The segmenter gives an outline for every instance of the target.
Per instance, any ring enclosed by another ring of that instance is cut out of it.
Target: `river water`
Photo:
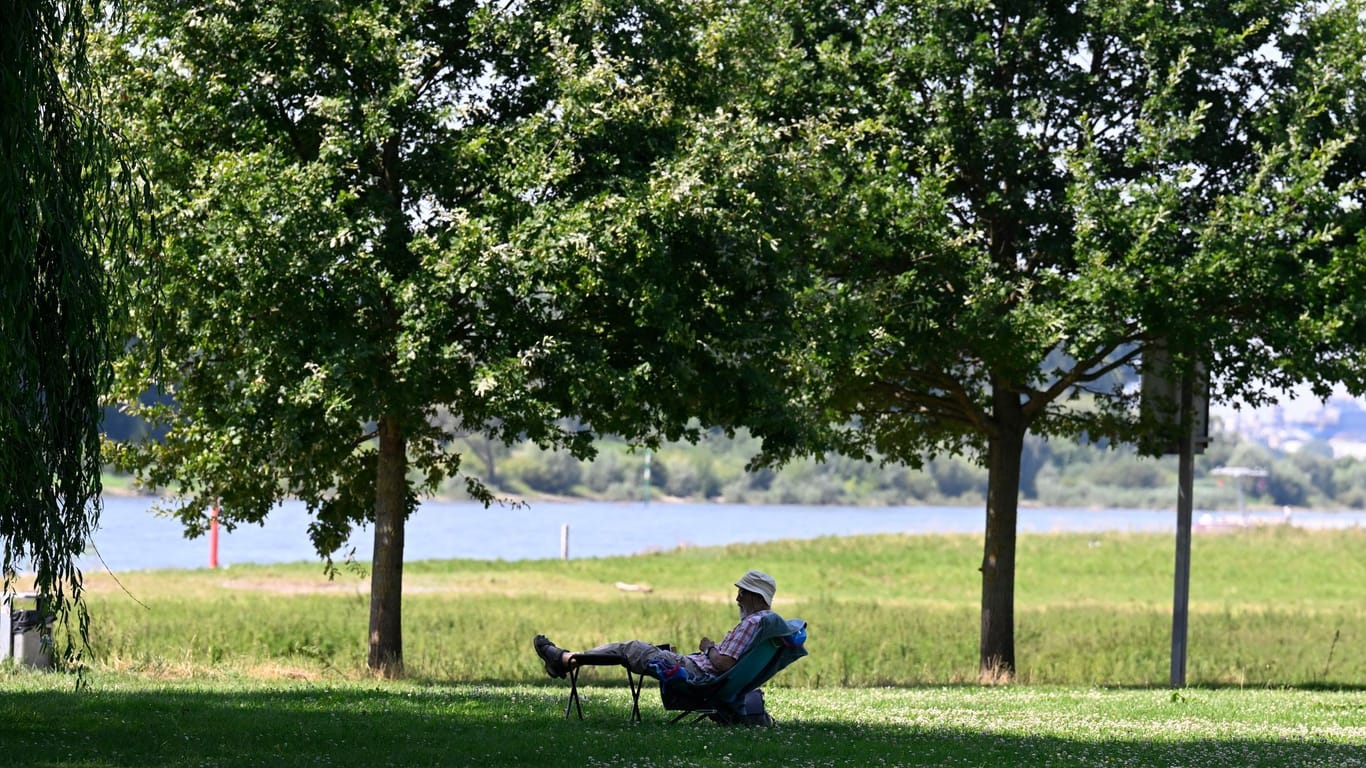
[[[405,540],[405,562],[434,559],[523,560],[561,557],[563,529],[568,525],[567,548],[570,558],[626,555],[684,547],[878,533],[983,533],[985,511],[980,507],[860,507],[641,502],[533,502],[527,505],[484,508],[476,503],[425,501],[409,520]],[[106,497],[99,527],[82,565],[87,570],[108,568],[116,572],[147,569],[208,567],[209,537],[187,540],[178,521],[153,514],[154,499],[143,497]],[[272,512],[264,525],[246,525],[220,533],[218,556],[220,568],[237,564],[318,561],[306,534],[309,517],[302,503],[290,502]],[[1095,510],[1021,507],[1019,515],[1020,533],[1131,531],[1136,532],[1175,532],[1174,510],[1122,509]],[[1313,527],[1366,526],[1366,513],[1296,512],[1289,518],[1293,523]],[[1197,511],[1196,519],[1208,523],[1283,523],[1284,515],[1249,515],[1233,520]],[[368,563],[371,553],[371,530],[359,527],[339,555],[354,546],[356,559]]]

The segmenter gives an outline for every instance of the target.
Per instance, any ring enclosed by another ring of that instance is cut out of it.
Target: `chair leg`
[[[571,709],[577,709],[579,719],[582,720],[583,716],[579,694],[577,688],[577,681],[580,667],[576,666],[571,666],[569,672],[569,676],[571,687],[569,697],[565,711],[565,719],[570,717]]]
[[[641,722],[641,716],[639,706],[639,699],[645,676],[641,675],[637,676],[633,674],[630,668],[627,668],[628,684],[631,690],[633,702],[632,707],[632,722]]]
[[[695,724],[708,717],[716,713],[716,709],[702,708],[696,708],[682,711],[669,721],[670,725],[676,724],[688,717],[692,717],[691,723]]]

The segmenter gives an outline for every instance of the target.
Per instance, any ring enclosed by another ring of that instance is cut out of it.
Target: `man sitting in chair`
[[[587,654],[616,656],[633,673],[646,675],[651,662],[673,666],[682,665],[692,680],[699,681],[722,674],[731,668],[753,643],[763,617],[770,613],[776,589],[774,578],[760,571],[750,570],[734,585],[738,587],[736,601],[739,607],[740,621],[718,644],[705,636],[701,638],[698,652],[681,655],[640,640],[613,642],[591,649]],[[536,651],[543,661],[547,674],[556,678],[564,678],[568,673],[575,653],[558,648],[543,635],[537,635],[533,642]]]

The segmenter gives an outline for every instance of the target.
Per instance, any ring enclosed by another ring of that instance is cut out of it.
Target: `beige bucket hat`
[[[772,577],[762,571],[750,570],[739,580],[735,582],[735,586],[762,596],[771,607],[776,591],[776,582]]]

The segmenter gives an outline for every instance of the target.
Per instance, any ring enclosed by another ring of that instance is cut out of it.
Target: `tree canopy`
[[[1357,2],[1323,4],[1290,0],[1197,4],[942,1],[767,3],[799,65],[780,60],[756,75],[745,102],[763,119],[790,125],[794,182],[774,205],[809,224],[786,248],[806,259],[816,283],[802,297],[806,346],[789,356],[794,388],[821,404],[835,430],[829,445],[851,455],[878,455],[915,465],[937,453],[969,453],[989,466],[980,656],[983,675],[1011,674],[1015,667],[1013,620],[1015,527],[1024,434],[1134,441],[1156,428],[1140,417],[1139,393],[1114,372],[1139,367],[1158,345],[1171,351],[1178,371],[1199,361],[1211,373],[1214,399],[1264,402],[1293,383],[1308,382],[1325,395],[1333,381],[1363,389],[1363,213],[1366,149],[1363,145],[1363,10]],[[766,445],[775,461],[813,448]]]
[[[205,530],[204,510],[219,503],[228,526],[259,521],[287,495],[304,501],[315,517],[309,529],[319,553],[329,558],[354,524],[374,525],[369,666],[388,675],[402,670],[401,603],[403,523],[420,496],[461,471],[451,438],[473,431],[588,454],[593,434],[610,431],[644,440],[690,434],[690,418],[738,410],[776,393],[732,341],[743,324],[764,328],[776,317],[773,302],[762,299],[770,266],[716,245],[747,234],[733,225],[745,211],[691,207],[680,217],[672,156],[687,157],[693,115],[715,104],[695,37],[698,6],[652,3],[237,2],[148,0],[130,5],[130,23],[110,38],[104,52],[125,127],[145,154],[158,197],[159,243],[138,253],[132,273],[143,292],[129,306],[131,328],[155,334],[154,343],[134,343],[118,366],[120,400],[168,429],[163,440],[121,446],[117,457],[146,483],[176,490],[175,512],[191,534]],[[173,392],[175,401],[139,402],[138,394],[154,382]],[[489,493],[468,476],[470,492],[490,502]],[[711,166],[689,176],[735,172]]]
[[[1160,344],[1181,370],[1200,363],[1215,381],[1214,398],[1264,401],[1294,382],[1362,388],[1363,296],[1363,23],[1358,1],[1270,0],[1200,4],[817,0],[435,3],[414,1],[292,3],[142,0],[106,51],[126,129],[146,154],[159,196],[160,241],[137,254],[130,322],[139,339],[119,367],[121,399],[168,425],[165,441],[124,447],[119,459],[149,483],[179,490],[178,513],[191,532],[204,529],[203,508],[220,501],[229,524],[258,521],[287,494],[309,504],[314,542],[326,557],[357,522],[375,525],[370,665],[385,672],[401,668],[402,523],[420,495],[461,470],[449,438],[471,432],[587,453],[595,434],[684,437],[699,425],[746,426],[764,440],[765,462],[830,451],[917,464],[941,452],[977,455],[989,468],[980,658],[984,674],[1013,672],[1015,522],[1025,434],[1130,441],[1152,432],[1118,370],[1143,366]],[[174,390],[174,402],[132,405],[151,381]]]

